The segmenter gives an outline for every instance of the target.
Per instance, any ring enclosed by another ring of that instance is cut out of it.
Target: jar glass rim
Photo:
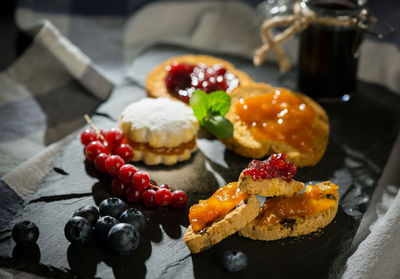
[[[363,9],[364,9],[367,3],[367,0],[301,0],[302,7],[306,7],[311,9],[315,12],[322,15],[342,16],[343,15],[355,16]]]

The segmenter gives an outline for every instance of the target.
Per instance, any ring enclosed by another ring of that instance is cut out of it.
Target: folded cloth
[[[33,42],[15,62],[12,66],[0,74],[0,120],[0,173],[2,180],[2,188],[8,185],[22,198],[33,192],[45,176],[55,157],[70,137],[66,137],[84,125],[83,113],[93,113],[98,105],[107,98],[112,88],[112,83],[106,79],[88,57],[84,54],[58,31],[53,24],[46,20],[36,24],[26,32],[33,35]],[[10,197],[2,194],[0,202],[6,199],[12,199],[12,193]]]
[[[400,176],[398,175],[400,171],[400,151],[400,136],[396,142],[387,164],[369,205],[368,209],[364,215],[353,241],[351,249],[352,254],[347,261],[342,278],[400,278],[400,266],[398,263],[400,256],[400,238],[399,234],[400,230]]]
[[[346,265],[346,269],[343,274],[343,278],[361,278],[365,279],[372,278],[400,278],[400,266],[398,262],[400,257],[400,243],[399,239],[400,225],[400,192],[396,189],[397,194],[386,213],[371,225],[371,232],[359,245],[353,255],[348,258]]]

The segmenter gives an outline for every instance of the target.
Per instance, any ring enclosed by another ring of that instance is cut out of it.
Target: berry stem
[[[149,186],[154,188],[159,189],[162,187],[154,185],[150,183],[149,182]],[[170,191],[172,192],[173,190],[171,187]]]
[[[149,182],[149,186],[155,188],[160,189],[161,187],[154,185],[150,183]]]
[[[104,137],[101,133],[100,131],[94,124],[91,120],[91,118],[86,114],[85,113],[84,117],[87,122],[90,126],[96,133],[103,142],[107,143],[106,139]]]

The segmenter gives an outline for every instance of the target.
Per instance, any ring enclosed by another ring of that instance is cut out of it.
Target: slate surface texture
[[[0,266],[23,270],[44,276],[66,278],[73,277],[132,278],[239,278],[266,275],[270,278],[302,277],[313,278],[330,278],[339,274],[348,255],[348,249],[377,182],[380,177],[400,126],[400,97],[377,85],[359,82],[358,89],[354,97],[348,102],[323,103],[330,118],[331,133],[327,152],[317,166],[299,169],[295,179],[306,182],[330,180],[340,186],[340,208],[334,221],[320,232],[299,238],[279,240],[270,242],[256,241],[233,235],[208,250],[192,256],[181,238],[188,224],[188,207],[181,210],[166,208],[145,209],[138,205],[130,205],[142,209],[149,220],[148,227],[142,236],[142,242],[133,255],[123,257],[113,255],[97,244],[82,248],[72,247],[63,235],[64,225],[78,207],[90,204],[98,204],[105,198],[110,196],[110,179],[95,172],[91,164],[85,161],[82,147],[77,136],[54,163],[54,169],[43,182],[36,193],[25,202],[23,210],[15,217],[11,225],[21,220],[30,220],[36,223],[41,231],[37,245],[28,249],[16,246],[10,237],[10,229],[0,233]],[[189,205],[209,196],[220,186],[237,179],[240,172],[251,159],[241,157],[228,150],[218,141],[201,129],[198,140],[199,149],[189,161],[171,167],[163,166],[151,167],[138,163],[138,167],[147,170],[158,183],[164,183],[186,190],[190,198]],[[165,45],[151,48],[134,61],[124,82],[117,87],[108,101],[102,105],[92,117],[94,123],[101,129],[115,126],[120,113],[126,105],[146,96],[144,89],[144,81],[149,71],[165,59],[175,55],[196,52]],[[248,73],[254,80],[295,89],[295,72],[280,76],[276,65],[268,64],[256,69],[249,61],[233,57],[221,56]],[[232,274],[223,270],[220,263],[222,253],[229,249],[241,249],[248,257],[250,263],[244,271]]]

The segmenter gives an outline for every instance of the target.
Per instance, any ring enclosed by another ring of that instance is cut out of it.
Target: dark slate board
[[[77,207],[88,204],[98,204],[109,195],[110,179],[100,175],[84,160],[83,149],[77,137],[68,145],[54,164],[54,168],[33,196],[25,202],[25,207],[15,218],[13,223],[22,220],[32,220],[38,225],[41,233],[37,245],[28,249],[15,246],[9,235],[9,229],[0,233],[0,266],[28,271],[45,276],[60,277],[145,278],[236,278],[266,275],[270,278],[298,277],[319,278],[335,277],[341,272],[351,242],[374,189],[382,172],[400,126],[400,97],[377,85],[359,82],[359,90],[350,102],[322,104],[330,116],[331,134],[327,152],[316,167],[298,169],[297,180],[315,182],[328,179],[341,186],[340,191],[341,198],[339,211],[334,221],[320,232],[301,237],[268,242],[255,241],[233,235],[208,250],[192,256],[181,238],[188,224],[188,208],[181,210],[166,208],[146,209],[138,205],[131,205],[142,209],[149,220],[149,225],[142,238],[142,243],[132,256],[122,257],[113,255],[97,244],[82,248],[72,247],[64,237],[63,227]],[[220,142],[201,129],[198,142],[199,150],[189,161],[170,167],[165,166],[149,167],[139,163],[138,167],[148,170],[153,178],[160,183],[166,183],[186,190],[190,197],[190,205],[208,196],[225,183],[236,180],[241,170],[246,166],[250,159],[241,157],[227,150]],[[143,87],[146,76],[150,70],[164,59],[190,51],[174,47],[160,46],[151,49],[135,60],[125,81],[115,89],[110,99],[97,110],[92,119],[99,128],[113,127],[122,109],[128,104],[145,96]],[[254,67],[250,62],[240,58],[221,56],[250,74],[255,80],[292,88],[295,84],[295,74],[279,75],[276,65],[268,64],[259,68]],[[246,270],[231,275],[220,267],[221,254],[228,249],[240,249],[249,257],[249,264]]]

